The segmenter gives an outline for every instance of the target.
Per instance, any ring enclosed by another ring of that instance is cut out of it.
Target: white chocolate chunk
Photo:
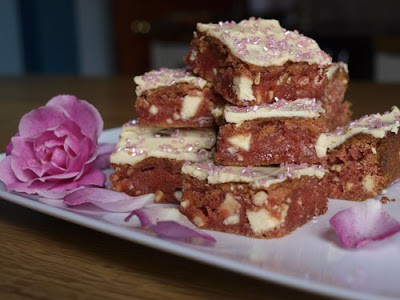
[[[240,221],[240,216],[238,214],[234,214],[224,219],[223,222],[224,225],[234,225],[239,223]]]
[[[270,214],[269,210],[262,208],[256,211],[247,210],[246,215],[249,221],[251,229],[255,234],[261,234],[266,232],[270,230],[283,223],[286,217],[287,212],[288,208],[288,205],[282,203],[282,211],[280,219],[278,219]]]
[[[181,114],[182,119],[188,119],[195,116],[200,105],[203,100],[203,96],[192,96],[186,95],[183,99]]]
[[[342,169],[342,164],[334,164],[330,169],[335,172],[340,172]]]
[[[355,185],[351,182],[347,182],[345,186],[345,188],[347,191],[351,191],[354,186]]]
[[[375,190],[375,182],[374,177],[369,174],[362,179],[362,185],[364,189],[368,192],[374,192]]]
[[[156,115],[157,114],[159,110],[157,106],[153,105],[151,105],[149,109],[149,113],[153,115]]]
[[[236,135],[231,137],[227,139],[229,143],[242,149],[246,151],[248,151],[250,150],[251,134],[247,134],[249,135]]]
[[[241,76],[239,77],[235,77],[233,81],[233,87],[235,92],[237,96],[240,101],[249,101],[254,100],[256,99],[253,93],[252,87],[253,83],[253,82],[249,77],[245,76]]]
[[[205,222],[204,218],[200,216],[196,216],[195,218],[194,216],[193,223],[199,227],[200,227],[204,226],[206,222]]]
[[[181,201],[182,197],[182,191],[175,191],[173,194],[175,198],[179,201]]]
[[[268,199],[268,194],[264,191],[260,191],[253,195],[253,197],[252,201],[254,205],[258,206],[262,206]]]
[[[189,206],[190,202],[187,200],[183,201],[180,203],[180,205],[181,207],[186,208]]]
[[[240,203],[236,200],[234,198],[231,194],[227,193],[224,200],[219,207],[219,209],[218,209],[220,213],[224,213],[230,216],[236,213],[237,211],[240,207]]]
[[[164,194],[161,190],[157,190],[155,193],[155,202],[160,202],[162,198],[164,195]]]

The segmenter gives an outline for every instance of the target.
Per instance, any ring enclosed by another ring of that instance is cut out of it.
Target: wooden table
[[[100,233],[0,200],[0,299],[177,299],[313,299],[321,299],[321,296],[250,278],[145,247]],[[17,128],[19,120],[23,114],[34,108],[45,104],[52,96],[63,93],[74,94],[93,103],[101,113],[105,123],[105,128],[117,127],[134,116],[133,110],[134,86],[131,78],[110,78],[106,79],[51,77],[0,78],[0,102],[3,107],[0,111],[1,128],[0,135],[0,151],[3,152],[6,144]],[[400,85],[379,85],[366,82],[352,82],[346,97],[353,102],[353,108],[356,117],[366,113],[381,112],[389,110],[392,105],[399,105]]]

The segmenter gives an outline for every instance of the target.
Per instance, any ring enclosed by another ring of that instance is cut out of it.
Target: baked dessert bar
[[[206,128],[202,129],[175,129],[140,126],[134,122],[123,125],[122,129],[116,149],[110,158],[111,166],[114,170],[114,173],[110,175],[111,188],[117,191],[123,192],[133,196],[151,193],[155,193],[157,202],[179,203],[183,181],[181,173],[181,168],[184,161],[202,161],[211,158],[211,150],[215,143],[215,132],[211,129]]]
[[[315,41],[300,34],[296,31],[290,31],[281,27],[278,21],[252,18],[239,23],[231,22],[221,22],[217,24],[197,24],[197,30],[194,34],[189,52],[184,59],[187,65],[192,68],[194,73],[208,80],[219,93],[229,102],[236,106],[251,106],[274,102],[276,98],[280,99],[293,100],[301,98],[314,98],[321,101],[326,111],[328,120],[332,119],[332,128],[346,124],[350,119],[351,114],[348,102],[343,102],[344,95],[348,85],[348,75],[347,66],[343,63],[332,63],[331,57],[321,50]],[[341,119],[336,118],[340,115]]]
[[[348,126],[339,128],[334,132],[321,134],[316,143],[316,150],[319,157],[327,159],[327,167],[330,171],[328,184],[329,188],[329,197],[332,198],[354,200],[364,200],[368,198],[375,197],[384,190],[387,186],[400,177],[400,136],[399,132],[400,122],[400,112],[397,107],[393,107],[392,110],[383,114],[376,114],[365,116],[357,120],[351,122]]]
[[[136,91],[137,97],[135,105],[137,117],[139,124],[146,126],[185,128],[210,127],[215,126],[215,122],[211,112],[214,108],[222,106],[225,101],[217,94],[211,88],[207,81],[188,72],[184,69],[171,69],[164,68],[148,72],[141,76],[137,76],[133,79],[137,85]]]
[[[185,215],[196,225],[201,228],[208,229],[260,238],[276,238],[287,234],[304,224],[315,216],[325,213],[327,209],[327,193],[324,181],[326,171],[319,166],[295,165],[283,165],[279,167],[227,167],[217,166],[211,162],[185,163],[181,169],[185,177],[184,190],[180,210]]]
[[[226,100],[238,106],[254,105],[270,102],[276,97],[291,100],[299,98],[319,98],[323,96],[328,77],[326,75],[332,63],[330,56],[323,52],[315,41],[302,35],[295,31],[289,31],[282,28],[277,20],[251,19],[238,22],[221,22],[217,24],[197,24],[197,30],[194,35],[189,52],[184,58],[187,65],[191,67],[193,71],[212,83],[218,92],[223,95]]]
[[[313,99],[301,99],[290,101],[280,99],[272,104],[268,104],[252,107],[242,107],[226,106],[223,115],[227,124],[220,126],[218,134],[217,145],[214,159],[217,164],[229,166],[259,166],[286,163],[320,163],[321,159],[317,155],[315,148],[316,141],[322,132],[328,132],[328,126],[321,103]]]

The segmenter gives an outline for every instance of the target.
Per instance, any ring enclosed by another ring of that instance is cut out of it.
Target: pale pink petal
[[[154,202],[154,194],[148,194],[140,196],[133,197],[126,194],[114,191],[108,189],[96,188],[91,188],[87,187],[89,188],[84,188],[67,195],[64,200],[65,204],[72,206],[80,205],[86,203],[90,203],[103,209],[108,211],[115,212],[129,212],[140,208]]]
[[[19,181],[13,183],[8,185],[7,188],[12,191],[21,192],[29,194],[37,194],[37,190],[45,190],[53,188],[55,184],[50,182],[35,182],[31,185],[27,185],[27,183]]]
[[[57,128],[65,119],[61,109],[56,107],[45,107],[45,106],[33,110],[24,115],[21,119],[19,126],[19,135],[23,138],[30,137],[34,137],[42,133],[47,131],[51,131]]]
[[[62,150],[58,148],[55,148],[51,155],[51,159],[50,161],[52,165],[53,166],[60,171],[64,171],[66,170],[67,158],[67,154]]]
[[[11,166],[15,176],[21,181],[26,181],[30,180],[38,175],[42,173],[42,169],[40,165],[36,170],[34,168],[30,169],[28,165],[30,163],[32,167],[35,165],[36,158],[33,151],[32,147],[32,143],[26,139],[19,137],[12,137],[13,148],[11,156],[12,158],[11,162]]]
[[[197,229],[191,229],[185,224],[180,223],[175,221],[158,221],[152,228],[157,235],[157,236],[162,237],[178,240],[192,242],[196,242],[196,240],[203,239],[206,241],[216,243],[216,239],[209,235],[204,233]]]
[[[136,217],[129,218],[128,222],[126,219],[129,214],[130,213],[105,213],[102,218],[108,222],[113,224],[116,225],[128,227],[140,227],[141,225],[139,219]]]
[[[78,188],[82,186],[103,187],[106,180],[106,176],[104,172],[98,169],[92,169],[85,173],[85,175],[78,179],[76,179],[76,176],[71,176],[72,180],[64,180],[56,183],[52,189],[60,191],[64,191],[71,190]],[[57,177],[58,176],[51,176],[53,183]],[[49,179],[45,181],[50,181]],[[69,174],[64,174],[67,175]]]
[[[145,195],[138,196],[134,197],[131,197],[131,199],[121,200],[116,202],[110,203],[101,202],[95,201],[91,203],[107,211],[114,212],[130,212],[133,210],[135,210],[152,203],[154,202],[154,194],[147,194]]]
[[[60,95],[51,99],[45,106],[51,106],[62,107],[65,111],[68,117],[73,120],[78,124],[82,131],[85,135],[90,136],[95,135],[96,139],[100,136],[103,128],[103,121],[99,113],[95,107],[86,101],[80,100],[76,97],[71,95]]]
[[[86,163],[94,161],[96,157],[96,146],[95,142],[87,138],[85,138],[80,141],[78,155],[74,157],[72,156],[68,164],[67,172],[73,172],[82,170],[82,169],[85,164]]]
[[[18,182],[10,185],[10,189],[21,192],[32,194],[38,193],[43,195],[43,191],[47,190],[52,193],[56,195],[60,195],[59,191],[60,192],[68,192],[73,191],[81,187],[86,186],[93,186],[100,187],[104,186],[106,178],[105,173],[98,169],[94,169],[89,171],[86,175],[82,177],[78,180],[75,180],[76,174],[72,173],[65,174],[53,175],[41,178],[36,178],[28,183],[22,182]]]
[[[177,205],[173,204],[155,204],[153,205],[149,205],[141,209],[132,212],[131,216],[136,215],[140,219],[142,226],[148,226],[153,225],[160,221],[171,220],[175,220],[181,218],[187,218],[181,214],[177,208]],[[193,226],[195,225],[188,222]]]
[[[78,173],[79,172],[71,172],[67,173],[68,172],[64,173],[51,175],[48,175],[40,177],[36,177],[31,180],[26,182],[29,185],[35,182],[48,182],[50,181],[56,183],[61,183],[67,181],[74,180]]]
[[[68,154],[75,156],[79,154],[79,146],[83,138],[89,138],[95,144],[97,139],[94,135],[90,136],[86,136],[82,134],[81,130],[77,124],[72,120],[66,119],[59,127],[54,130],[53,134],[61,140],[63,141],[63,147]]]
[[[191,241],[201,239],[203,239],[208,242],[215,242],[215,239],[211,236],[203,232],[190,222],[187,217],[180,213],[178,207],[164,206],[157,204],[153,205],[149,205],[140,209],[133,211],[131,215],[136,215],[139,219],[143,227],[147,227],[153,230],[158,236],[168,238],[187,241]],[[128,216],[127,221],[130,220]]]
[[[46,197],[46,193],[43,195],[45,196],[39,195],[40,196],[38,199],[39,202],[44,203],[51,206],[63,209],[67,208],[66,207],[66,206],[61,198],[53,197]],[[49,194],[47,195],[54,196],[54,194],[53,194]]]
[[[13,147],[12,141],[10,139],[10,141],[7,145],[5,151],[5,152],[7,156],[11,154]],[[18,135],[17,133],[16,137]]]
[[[341,211],[334,215],[330,220],[330,224],[334,229],[342,246],[348,248],[360,247],[371,241],[381,240],[399,232],[400,232],[400,222],[393,218],[388,213],[383,210],[381,201],[371,199],[350,208]]]
[[[47,139],[44,143],[45,147],[49,148],[53,148],[58,147],[62,148],[64,144],[64,140],[59,138],[55,138],[53,139]],[[54,133],[53,134],[54,136]]]
[[[36,190],[35,193],[40,196],[43,200],[42,202],[46,202],[46,198],[49,202],[54,201],[55,204],[56,202],[56,200],[61,202],[62,203],[65,196],[72,192],[73,192],[73,190],[69,191],[58,191],[52,190],[48,189],[50,190]]]
[[[10,190],[9,186],[19,182],[18,178],[15,175],[12,169],[11,164],[11,156],[7,156],[1,160],[0,163],[0,181],[1,181],[5,184],[7,189]]]
[[[35,136],[36,137],[29,138],[33,143],[33,147],[34,151],[39,151],[43,149],[58,147],[62,146],[64,143],[64,139],[56,136],[53,131],[45,131],[41,133]],[[26,137],[23,139],[27,139]]]
[[[68,206],[64,203],[62,199],[54,199],[38,197],[38,201],[44,203],[48,205],[77,213],[80,214],[93,216],[98,217],[103,217],[110,213],[107,212],[91,204],[84,204],[77,206],[72,207]]]
[[[104,169],[109,167],[110,165],[110,156],[115,149],[115,144],[109,143],[104,143],[99,145],[97,153],[97,157],[93,165],[95,168]]]

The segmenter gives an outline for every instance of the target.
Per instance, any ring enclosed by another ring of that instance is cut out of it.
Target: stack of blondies
[[[277,237],[287,234],[316,216],[326,212],[328,196],[360,201],[377,194],[400,175],[400,166],[394,171],[384,167],[383,155],[395,154],[400,147],[398,131],[400,118],[398,108],[383,115],[377,114],[349,123],[351,115],[350,106],[344,97],[349,81],[347,67],[344,63],[333,63],[331,57],[319,48],[315,41],[297,32],[283,29],[277,20],[251,19],[239,22],[221,22],[217,24],[198,24],[188,54],[183,58],[189,70],[175,70],[163,69],[150,72],[135,78],[137,98],[136,105],[138,120],[123,127],[117,149],[111,157],[111,163],[116,172],[111,176],[112,188],[133,195],[154,192],[158,202],[177,202],[180,206],[180,211],[199,227],[257,237]],[[390,161],[399,165],[400,159],[397,155]]]

